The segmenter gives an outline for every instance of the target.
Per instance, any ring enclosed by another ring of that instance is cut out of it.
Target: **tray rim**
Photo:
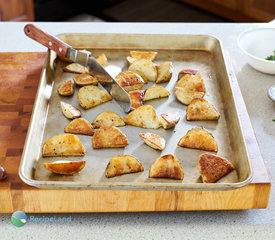
[[[241,136],[244,143],[245,151],[248,158],[248,165],[250,173],[246,179],[240,182],[230,183],[182,183],[182,187],[178,187],[178,183],[164,183],[167,185],[163,187],[163,183],[153,183],[157,186],[144,187],[144,183],[136,183],[131,186],[122,184],[120,185],[108,182],[95,185],[87,184],[81,184],[84,186],[78,187],[76,182],[68,181],[44,181],[32,179],[24,175],[24,162],[27,161],[26,156],[29,143],[34,123],[34,118],[38,109],[38,103],[39,94],[41,91],[43,78],[46,74],[47,63],[51,57],[52,51],[48,50],[42,70],[36,95],[33,109],[27,134],[19,167],[19,176],[23,182],[31,186],[32,186],[44,189],[59,189],[104,190],[131,190],[152,191],[156,190],[179,191],[215,191],[234,190],[245,186],[252,182],[253,176],[253,171],[247,149],[247,145],[243,133],[243,128],[239,116],[237,119],[242,132]],[[144,34],[140,33],[136,34],[122,33],[62,33],[55,36],[58,37],[71,34],[74,35],[113,35],[125,36],[129,35],[142,36],[147,36],[151,35],[158,36],[172,36],[207,37],[212,39],[218,43],[223,57],[223,62],[229,82],[232,93],[234,93],[230,75],[228,63],[226,63],[225,59],[230,57],[225,54],[221,40],[214,35],[208,34]],[[71,186],[64,186],[64,183],[70,183]],[[203,51],[208,51],[205,49],[200,49]],[[172,48],[176,50],[180,48]],[[237,82],[237,86],[239,89],[239,85]],[[238,113],[238,109],[236,106],[236,110]],[[246,110],[249,120],[250,118]],[[242,93],[240,98],[243,98]],[[208,189],[204,186],[210,187]],[[195,50],[194,48],[189,50]],[[245,104],[244,105],[244,106],[247,111]],[[235,101],[234,96],[233,99]]]

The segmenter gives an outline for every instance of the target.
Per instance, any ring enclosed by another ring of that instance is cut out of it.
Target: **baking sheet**
[[[181,119],[174,129],[165,130],[161,128],[156,130],[152,129],[144,129],[132,126],[127,126],[118,128],[128,137],[129,144],[126,148],[93,149],[90,136],[78,135],[86,150],[86,155],[82,157],[41,157],[41,146],[50,137],[63,133],[64,127],[71,121],[64,117],[60,108],[59,102],[63,101],[80,108],[82,112],[82,116],[90,122],[100,113],[106,110],[111,110],[124,117],[127,115],[113,100],[88,110],[81,109],[78,103],[77,98],[78,87],[76,87],[73,97],[63,97],[57,94],[57,90],[61,83],[72,78],[75,74],[62,72],[63,67],[68,64],[55,58],[54,53],[48,52],[51,58],[45,66],[52,64],[53,74],[48,79],[47,92],[44,88],[44,93],[49,99],[45,113],[45,120],[42,124],[44,127],[40,139],[39,149],[32,149],[37,151],[36,159],[33,159],[32,174],[29,184],[41,187],[73,188],[126,189],[134,189],[201,190],[219,190],[232,189],[246,185],[251,179],[251,171],[245,145],[238,120],[237,111],[225,66],[221,69],[222,65],[220,61],[223,57],[221,49],[217,40],[213,39],[213,46],[209,45],[211,37],[203,36],[197,39],[197,44],[179,47],[175,44],[176,50],[169,43],[169,39],[166,40],[166,47],[162,46],[162,42],[154,44],[162,48],[142,48],[142,40],[140,46],[128,44],[121,46],[114,46],[107,38],[104,47],[98,46],[93,48],[89,46],[95,46],[93,42],[86,43],[85,48],[91,51],[95,57],[103,53],[107,56],[109,64],[119,67],[123,70],[127,70],[128,66],[126,59],[130,50],[153,50],[159,53],[154,63],[159,64],[164,61],[171,61],[173,65],[173,76],[168,83],[157,84],[171,91],[169,98],[158,99],[144,102],[146,105],[150,104],[155,108],[157,115],[167,112],[179,112]],[[203,127],[210,131],[218,142],[218,155],[225,157],[235,165],[236,169],[214,184],[203,184],[197,166],[198,156],[206,151],[177,147],[178,140],[190,129],[198,126]],[[178,102],[174,96],[173,89],[176,83],[178,72],[185,68],[199,69],[205,83],[206,91],[205,98],[216,106],[221,116],[218,121],[186,121],[186,106]],[[180,161],[184,171],[184,180],[158,179],[148,178],[150,166],[159,156],[170,153],[174,154]],[[105,178],[105,169],[111,157],[123,154],[129,154],[137,157],[144,167],[143,172],[110,178]],[[79,173],[71,176],[57,175],[50,172],[44,168],[43,163],[62,159],[76,161],[82,159],[86,160],[86,167]],[[163,151],[154,150],[148,146],[139,138],[138,133],[144,133],[151,132],[156,133],[164,137],[167,145]],[[156,84],[150,82],[143,85],[144,89]],[[228,103],[235,112],[229,113],[227,107]],[[234,144],[236,136],[238,140],[238,152]],[[72,38],[67,34],[69,40],[76,42],[76,35]],[[190,39],[194,44],[194,37],[190,35]],[[83,37],[77,41],[83,43]],[[74,47],[79,47],[70,42]],[[48,75],[46,71],[44,78]]]

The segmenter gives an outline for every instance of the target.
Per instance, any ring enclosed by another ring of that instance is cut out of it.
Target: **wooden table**
[[[268,204],[271,185],[250,121],[247,114],[241,115],[241,120],[249,155],[251,161],[254,174],[252,183],[247,186],[237,190],[229,191],[145,191],[123,190],[72,190],[40,189],[29,186],[22,182],[18,175],[18,169],[19,165],[38,84],[42,67],[45,57],[45,53],[0,53],[0,164],[5,168],[8,173],[8,179],[0,182],[0,213],[11,213],[17,210],[34,213],[45,212],[117,212],[140,211],[170,211],[203,210],[240,209],[262,208],[266,208]],[[247,112],[234,73],[230,72],[233,87],[237,87],[239,92],[237,101],[242,101],[240,112]]]

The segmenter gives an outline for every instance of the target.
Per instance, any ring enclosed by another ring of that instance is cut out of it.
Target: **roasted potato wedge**
[[[156,134],[152,133],[140,133],[139,135],[142,140],[149,146],[152,148],[163,151],[162,150],[165,148],[165,139],[162,137]]]
[[[128,70],[133,72],[136,73],[141,76],[144,82],[147,83],[147,81],[151,81],[155,82],[157,77],[157,70],[155,65],[151,60],[147,59],[137,59],[129,66]]]
[[[78,101],[81,106],[85,109],[89,109],[95,106],[99,105],[112,99],[111,95],[106,91],[96,86],[90,85],[82,87],[81,87],[78,92]]]
[[[42,156],[81,156],[85,155],[85,151],[84,147],[79,139],[76,135],[70,134],[65,134],[67,133],[63,134],[62,134],[54,136],[48,139],[44,144],[42,148]]]
[[[117,128],[113,126],[103,126],[105,127],[100,127],[95,133],[92,138],[92,142],[93,146],[94,149],[103,148],[113,148],[124,147],[128,145],[128,140],[125,134],[124,134]]]
[[[58,88],[58,93],[62,96],[69,96],[73,95],[74,91],[74,89],[73,84],[71,80],[69,80],[65,82]]]
[[[168,97],[170,94],[168,90],[163,87],[159,86],[154,86],[147,88],[145,91],[145,92],[144,96],[143,101],[147,101],[160,98]]]
[[[218,120],[220,116],[220,115],[216,109],[211,103],[204,99],[196,98],[191,101],[187,108],[186,115],[187,120]]]
[[[186,92],[191,92],[195,91],[200,92],[205,92],[205,89],[204,82],[200,74],[193,75],[189,74],[185,74],[180,78],[181,79],[177,81],[176,86],[176,87],[180,87],[185,89]]]
[[[146,91],[143,90],[136,90],[128,92],[129,95],[131,99],[131,110],[137,109],[139,107],[143,105],[144,92]]]
[[[200,76],[200,72],[198,70],[192,69],[184,69],[180,71],[178,75],[178,80],[180,80],[183,76],[187,74],[192,75],[196,75]]]
[[[44,167],[50,171],[57,174],[67,175],[71,175],[77,173],[82,170],[85,166],[86,165],[86,161],[84,160],[80,161],[74,161],[76,162],[68,161],[57,161],[50,163],[44,163]]]
[[[144,83],[142,77],[135,73],[130,71],[123,71],[115,77],[115,79],[120,86],[127,92],[141,89],[143,87]]]
[[[106,168],[106,177],[109,178],[126,174],[140,172],[144,170],[143,166],[142,165],[139,161],[138,159],[133,156],[129,155],[117,155],[119,156],[112,157],[109,162]]]
[[[204,82],[200,74],[197,70],[185,69],[180,72],[179,75],[180,78],[175,87],[174,90],[176,97],[180,102],[186,105],[189,105],[191,101],[195,98],[202,98],[205,94],[205,89]],[[191,74],[194,73],[196,74]]]
[[[149,177],[152,178],[168,178],[182,180],[184,176],[183,170],[181,165],[179,161],[175,156],[171,154],[166,154],[168,155],[164,155],[155,160],[150,169],[149,173]]]
[[[89,70],[85,67],[80,64],[76,63],[72,63],[63,68],[63,71],[73,73],[79,74],[84,73],[89,73]]]
[[[102,55],[99,55],[96,59],[100,64],[102,67],[106,67],[108,62],[107,58],[105,54],[100,54]]]
[[[74,82],[78,85],[80,86],[93,85],[98,85],[98,80],[89,74],[87,73],[83,73],[74,77],[73,78]]]
[[[178,147],[179,146],[187,148],[199,149],[201,150],[218,152],[218,145],[212,134],[203,128],[201,127],[195,127],[188,131],[186,135],[181,138],[178,143]]]
[[[178,101],[185,105],[189,105],[193,99],[198,98],[203,98],[205,94],[205,92],[193,91],[189,92],[184,89],[185,88],[179,87],[175,87],[174,90],[175,95]]]
[[[158,129],[160,126],[159,120],[155,112],[154,108],[150,105],[145,105],[136,109],[129,113],[125,119],[125,123],[129,125],[137,126],[137,127],[153,129]]]
[[[173,127],[179,122],[180,118],[180,116],[178,112],[168,112],[170,113],[165,113],[161,114],[159,120],[161,125],[164,129],[168,129]]]
[[[63,114],[66,118],[71,119],[77,118],[81,116],[81,111],[78,109],[67,103],[61,101],[60,103],[61,109]]]
[[[114,112],[110,111],[105,111],[96,116],[96,117],[92,123],[92,126],[95,128],[99,128],[105,126],[114,126],[116,127],[125,126],[125,123],[123,119],[119,115]]]
[[[198,159],[198,168],[200,172],[202,179],[204,183],[214,183],[216,182],[224,176],[234,170],[234,165],[226,159],[216,155],[209,153],[205,153],[201,155],[200,155]]]
[[[157,52],[149,51],[130,51],[130,56],[134,58],[135,59],[147,59],[153,61],[156,57],[158,53]]]
[[[64,132],[67,133],[77,134],[86,135],[92,136],[94,132],[94,130],[92,126],[86,119],[82,118],[78,118],[73,120],[65,127]]]
[[[168,61],[167,61],[165,62],[164,62],[157,66],[157,76],[156,83],[161,83],[166,82],[170,80],[172,76],[172,63]]]

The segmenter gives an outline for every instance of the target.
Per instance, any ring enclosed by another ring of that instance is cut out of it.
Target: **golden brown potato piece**
[[[119,156],[112,157],[109,162],[106,168],[106,177],[109,178],[126,174],[140,172],[144,170],[143,166],[142,165],[139,161],[138,159],[133,156],[129,155],[117,155]]]
[[[180,78],[175,87],[174,90],[176,97],[180,102],[186,105],[190,104],[191,100],[195,98],[202,98],[205,94],[205,89],[204,82],[200,74],[197,70],[185,69],[180,72],[179,75]],[[195,74],[192,74],[192,71],[194,71]]]
[[[144,82],[147,83],[147,81],[156,81],[157,75],[157,70],[155,65],[151,60],[147,59],[137,59],[129,66],[128,70],[136,73],[141,76]]]
[[[79,139],[76,135],[70,134],[65,134],[67,133],[63,134],[62,134],[54,136],[48,139],[44,144],[42,150],[42,156],[81,156],[85,155],[85,151],[84,147]]]
[[[61,85],[58,89],[58,93],[62,96],[69,96],[73,95],[74,91],[74,89],[73,84],[71,80],[69,80],[67,81]]]
[[[168,97],[170,94],[168,90],[163,87],[159,86],[153,86],[151,87],[150,87],[145,90],[145,94],[143,100],[143,101],[147,101],[160,98]]]
[[[192,100],[196,98],[203,98],[205,94],[204,92],[196,92],[198,91],[187,92],[184,88],[180,87],[175,87],[174,90],[175,95],[178,101],[185,105],[189,105]]]
[[[156,57],[158,53],[157,52],[149,51],[130,51],[130,56],[134,58],[135,59],[147,59],[153,61]]]
[[[60,103],[61,109],[63,114],[66,118],[71,119],[77,118],[81,116],[81,111],[78,109],[67,103],[61,101]]]
[[[168,178],[182,180],[184,176],[183,170],[181,165],[179,161],[175,156],[171,154],[166,154],[168,155],[164,155],[155,160],[150,169],[149,173],[149,177],[152,178]]]
[[[50,171],[57,174],[67,175],[71,175],[77,173],[82,170],[85,166],[86,165],[86,161],[84,160],[80,161],[74,161],[76,162],[68,161],[57,161],[50,163],[44,163],[44,167]]]
[[[166,82],[170,80],[172,76],[172,63],[168,61],[167,61],[165,62],[164,62],[157,66],[157,76],[156,83],[161,83]]]
[[[220,116],[220,115],[213,105],[205,99],[196,98],[191,101],[187,108],[187,112],[186,116],[187,120],[218,120]]]
[[[102,67],[106,67],[107,65],[107,58],[105,54],[100,54],[102,55],[99,55],[96,59],[100,64]]]
[[[200,77],[200,72],[198,70],[192,69],[184,69],[180,71],[178,75],[178,80],[180,80],[183,76],[187,74],[192,75],[199,75]]]
[[[78,92],[78,101],[81,106],[85,109],[89,109],[95,106],[99,105],[112,99],[111,95],[106,91],[96,86],[90,85],[82,87],[81,87]]]
[[[78,85],[80,86],[93,85],[98,85],[98,80],[89,74],[87,73],[83,73],[74,77],[73,78],[74,82]]]
[[[170,113],[165,113],[161,114],[159,119],[160,123],[164,129],[168,129],[173,127],[179,122],[180,118],[180,116],[178,112],[168,112]]]
[[[209,153],[205,153],[201,155],[200,155],[198,159],[198,168],[202,177],[203,182],[206,183],[214,183],[227,174],[234,170],[234,165],[226,159],[216,155]]]
[[[131,65],[135,60],[140,59],[147,59],[153,61],[156,57],[158,53],[156,52],[137,51],[130,51],[130,55],[132,56],[129,56],[126,58],[129,65]]]
[[[79,119],[75,119],[72,121],[65,127],[64,132],[66,133],[79,134],[92,136],[94,132],[94,130],[92,126],[86,119],[82,118],[77,118]]]
[[[128,140],[125,134],[122,133],[117,127],[111,126],[103,126],[105,127],[100,127],[95,133],[92,138],[92,142],[93,146],[94,149],[103,148],[113,148],[124,147],[128,145]]]
[[[190,129],[185,136],[184,136],[179,140],[178,145],[179,146],[187,148],[199,149],[207,151],[212,151],[217,152],[218,150],[218,145],[214,138],[212,134],[203,128],[201,127],[197,127]]]
[[[137,74],[133,72],[129,71],[122,71],[120,74],[115,77],[115,79],[120,86],[127,92],[141,89],[144,84],[144,82],[142,78]]]
[[[136,109],[129,113],[125,119],[125,123],[129,125],[137,126],[137,127],[153,129],[158,129],[160,126],[159,120],[155,112],[154,108],[150,105],[145,105]]]
[[[63,68],[63,71],[73,73],[79,74],[84,73],[89,73],[89,70],[85,67],[80,64],[76,63],[72,63]]]
[[[124,121],[119,115],[114,112],[110,111],[105,111],[96,116],[96,117],[92,123],[92,126],[95,128],[99,128],[105,126],[114,126],[116,127],[125,126],[125,122]]]
[[[142,140],[149,146],[155,149],[160,150],[162,151],[165,147],[165,139],[162,137],[156,134],[152,133],[140,133],[139,135]]]
[[[146,91],[143,90],[136,90],[128,92],[129,95],[131,99],[131,110],[137,109],[139,107],[143,105],[144,92]]]

